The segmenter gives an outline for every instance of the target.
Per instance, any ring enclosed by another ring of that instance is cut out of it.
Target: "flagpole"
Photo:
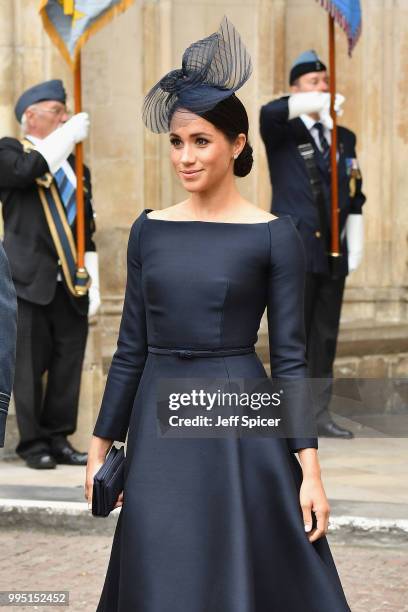
[[[331,138],[331,230],[331,254],[332,258],[336,258],[340,256],[339,234],[339,217],[338,194],[338,177],[337,154],[337,120],[336,113],[334,109],[336,90],[336,68],[335,45],[335,22],[333,17],[329,13],[329,45],[330,95],[331,100],[330,107],[330,112],[333,122],[333,126]]]
[[[84,269],[85,237],[84,210],[83,170],[83,145],[80,141],[75,148],[75,168],[77,183],[76,193],[77,213],[76,217],[77,231],[77,269]],[[74,76],[74,103],[75,113],[82,113],[82,97],[81,74],[81,53],[79,50],[75,61]]]

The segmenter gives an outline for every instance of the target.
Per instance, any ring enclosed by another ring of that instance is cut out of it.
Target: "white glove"
[[[288,102],[289,110],[289,120],[304,114],[317,113],[330,116],[330,100],[331,96],[329,92],[312,91],[310,92],[303,92],[292,94],[289,98]],[[345,97],[340,94],[336,94],[334,107],[337,114],[341,116],[342,112],[341,105],[345,102]]]
[[[83,140],[88,136],[89,126],[89,117],[88,113],[83,112],[75,115],[61,126],[55,130],[48,136],[37,144],[35,148],[46,160],[51,173],[55,173],[56,171],[72,152],[75,144]]]
[[[90,122],[89,118],[89,114],[85,112],[82,112],[72,116],[62,127],[69,130],[76,144],[86,139],[88,136]]]
[[[348,249],[348,263],[349,273],[357,269],[361,262],[363,254],[364,240],[363,216],[360,214],[350,214],[347,218],[345,229]]]
[[[88,316],[91,317],[95,315],[98,311],[100,307],[101,303],[99,285],[99,277],[98,254],[93,251],[85,252],[85,266],[91,278],[91,285],[88,291],[89,299],[89,303]]]
[[[320,121],[327,129],[332,130],[333,128],[333,122],[332,118],[330,114],[330,102],[328,106],[323,108],[319,113]],[[335,99],[334,109],[337,116],[343,116],[343,110],[341,107],[345,100],[344,96],[340,94],[336,94]]]
[[[330,94],[325,92],[315,91],[307,92],[296,93],[289,96],[288,104],[289,106],[289,120],[298,117],[302,114],[306,114],[319,112],[326,108],[330,108]]]

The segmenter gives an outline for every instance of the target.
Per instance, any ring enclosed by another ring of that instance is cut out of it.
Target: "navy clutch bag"
[[[92,515],[106,517],[113,510],[119,495],[123,490],[124,482],[124,465],[125,459],[124,448],[112,446],[108,454],[104,463],[94,476],[92,502]]]

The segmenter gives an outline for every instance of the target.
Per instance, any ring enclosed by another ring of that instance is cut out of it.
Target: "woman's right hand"
[[[88,502],[88,508],[91,510],[92,506],[93,480],[95,475],[105,461],[107,454],[113,443],[113,441],[108,439],[98,437],[93,435],[88,452],[88,459],[86,469],[85,488],[84,495]]]

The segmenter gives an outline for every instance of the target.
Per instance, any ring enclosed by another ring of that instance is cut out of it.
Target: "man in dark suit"
[[[16,116],[22,127],[25,139],[5,138],[0,139],[0,194],[4,223],[4,248],[8,257],[18,300],[17,346],[14,394],[20,438],[16,451],[32,469],[55,468],[57,463],[85,466],[88,454],[76,451],[67,439],[76,429],[81,374],[88,330],[88,315],[95,314],[100,304],[97,254],[92,236],[95,229],[91,198],[91,183],[89,170],[84,166],[85,218],[85,266],[92,282],[88,292],[80,283],[89,284],[86,272],[83,281],[77,279],[75,262],[76,254],[76,179],[72,152],[75,144],[88,136],[89,119],[85,112],[68,119],[65,91],[61,80],[52,80],[35,86],[23,93],[15,107]],[[46,372],[48,381],[43,389],[43,376]]]
[[[361,190],[361,176],[356,154],[356,135],[345,127],[338,127],[338,177],[341,256],[335,275],[331,270],[329,262],[331,190],[330,175],[330,152],[332,121],[329,113],[330,97],[326,67],[313,50],[299,55],[289,74],[291,95],[273,101],[261,107],[260,128],[266,150],[273,193],[271,209],[273,213],[291,215],[298,228],[304,244],[307,264],[305,295],[305,321],[307,340],[308,371],[311,378],[328,380],[318,398],[317,421],[319,436],[351,438],[353,434],[335,423],[328,410],[331,397],[331,384],[345,280],[348,273],[356,269],[361,260],[363,251],[363,227],[362,208],[365,198]],[[337,94],[334,108],[339,111],[344,98]],[[319,179],[320,186],[312,187],[313,172]],[[309,156],[306,162],[305,146]]]
[[[15,290],[12,281],[9,266],[1,241],[0,242],[0,447],[4,446],[5,429],[14,375],[16,340],[16,329],[17,307]]]

